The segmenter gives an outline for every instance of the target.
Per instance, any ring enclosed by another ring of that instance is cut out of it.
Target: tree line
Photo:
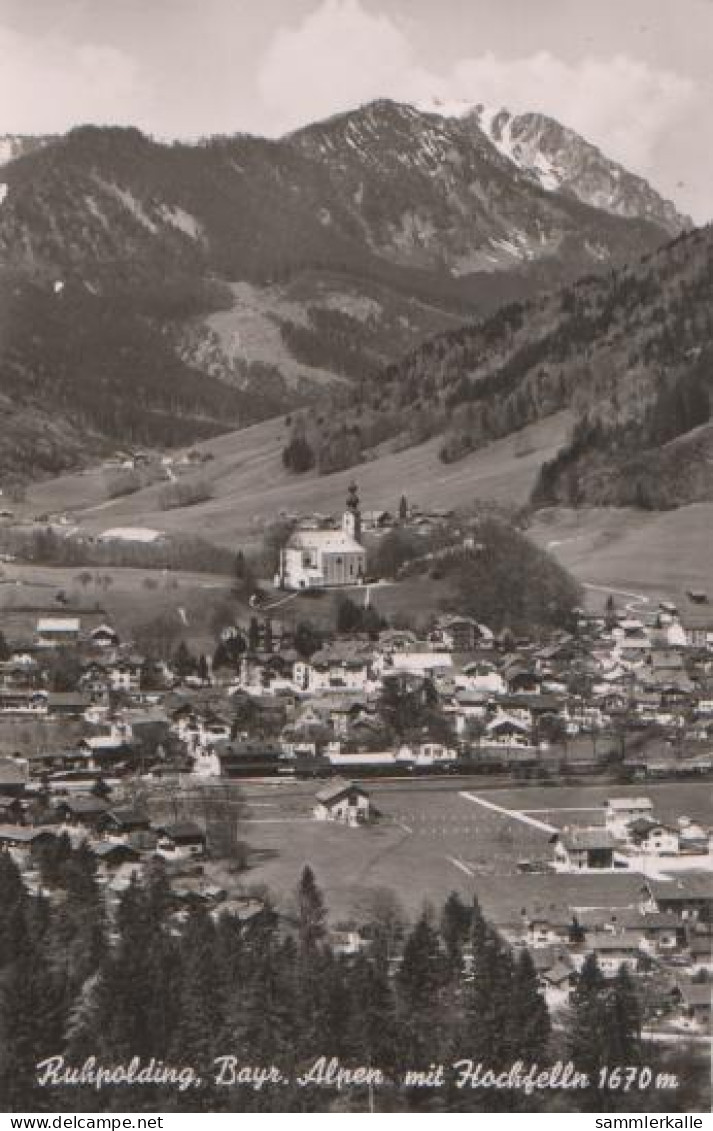
[[[333,947],[325,898],[310,867],[304,867],[290,907],[280,917],[264,891],[258,913],[247,920],[233,914],[212,915],[199,901],[179,911],[162,865],[147,865],[141,879],[133,878],[110,914],[98,881],[94,856],[88,848],[66,848],[39,861],[43,883],[52,885],[53,897],[30,894],[10,854],[0,852],[0,1089],[10,1111],[159,1110],[359,1112],[372,1106],[392,1111],[635,1110],[662,1104],[660,1095],[600,1089],[600,1066],[660,1064],[664,1054],[641,1043],[642,1011],[632,979],[625,969],[605,980],[594,958],[586,959],[564,1022],[552,1023],[529,952],[510,948],[485,918],[478,903],[451,893],[438,913],[426,906],[413,925],[405,922],[393,900],[375,900],[362,930],[369,947],[349,955]],[[524,1096],[518,1090],[490,1091],[460,1089],[450,1065],[464,1057],[501,1072],[518,1061],[543,1067],[571,1059],[588,1082],[574,1092],[551,1090]],[[191,1086],[183,1090],[174,1082],[127,1086],[63,1085],[51,1077],[40,1086],[36,1065],[56,1056],[79,1068],[92,1056],[103,1067],[129,1063],[133,1058],[191,1070]],[[309,1070],[321,1057],[378,1070],[382,1078],[376,1093],[358,1085],[334,1091],[313,1081]],[[257,1089],[248,1082],[225,1088],[216,1082],[216,1059],[228,1055],[243,1065],[277,1065],[284,1080],[279,1087]],[[700,1110],[706,1067],[687,1060],[678,1093],[665,1095],[666,1110]],[[448,1066],[440,1087],[420,1088],[406,1073],[428,1072],[435,1063]]]

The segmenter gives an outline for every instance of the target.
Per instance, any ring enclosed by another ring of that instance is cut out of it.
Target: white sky
[[[713,218],[713,0],[0,0],[0,133],[58,132],[83,122],[133,124],[161,138],[244,131],[273,135],[380,96],[419,101],[436,95],[546,112],[576,129],[651,182],[701,223]]]

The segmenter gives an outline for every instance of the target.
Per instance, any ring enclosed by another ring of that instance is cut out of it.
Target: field
[[[110,499],[111,471],[98,467],[31,486],[24,503],[15,506],[17,520],[28,521],[40,514],[67,512],[83,532],[95,535],[115,526],[139,526],[174,534],[196,535],[221,546],[248,548],[259,543],[265,526],[282,514],[341,511],[350,479],[357,478],[364,509],[396,509],[402,493],[420,507],[464,507],[481,498],[519,507],[526,503],[541,463],[553,455],[566,438],[572,420],[563,412],[486,447],[449,466],[438,460],[439,439],[327,476],[287,474],[280,457],[289,431],[283,419],[274,419],[195,446],[210,458],[194,470],[175,465],[177,477],[207,482],[212,497],[196,505],[164,511],[159,500],[166,483],[156,482],[131,495]],[[534,516],[529,532],[534,541],[554,554],[586,587],[590,604],[601,607],[610,591],[620,591],[621,604],[638,597],[638,605],[664,598],[684,602],[688,588],[713,592],[713,562],[710,533],[713,523],[713,504],[700,503],[665,512],[607,508],[543,510]]]
[[[402,491],[418,505],[459,507],[480,497],[519,504],[525,503],[542,460],[550,457],[563,441],[570,423],[565,412],[486,448],[451,466],[442,465],[437,454],[440,443],[438,439],[329,476],[287,474],[280,459],[288,430],[282,420],[273,420],[195,446],[214,457],[192,473],[210,484],[214,497],[201,504],[167,512],[158,503],[163,484],[151,485],[134,494],[112,500],[107,497],[108,471],[98,468],[32,486],[22,507],[17,508],[18,518],[65,510],[90,534],[118,526],[141,526],[168,532],[198,535],[223,546],[245,545],[258,539],[264,526],[282,513],[341,512],[351,478],[358,479],[363,508],[396,510]]]
[[[45,612],[81,616],[84,628],[95,627],[101,620],[110,619],[123,637],[157,617],[165,617],[176,626],[177,639],[183,638],[194,650],[214,649],[215,635],[211,622],[214,611],[230,602],[230,579],[217,575],[177,571],[169,573],[153,570],[107,567],[90,569],[35,566],[11,563],[0,566],[0,616],[5,634],[17,638],[33,636],[38,617]],[[55,598],[61,591],[67,596],[68,605],[60,605]],[[83,573],[89,577],[84,582],[79,579]]]
[[[617,589],[641,596],[643,603],[664,598],[676,601],[685,609],[687,589],[700,589],[713,594],[713,556],[711,552],[711,530],[713,526],[713,504],[700,503],[665,512],[637,511],[629,508],[574,511],[563,509],[539,512],[528,534],[539,544],[546,548],[579,579],[590,584],[589,595],[594,604],[603,605],[608,590]]]
[[[600,809],[612,786],[490,789],[434,780],[417,782],[370,782],[366,787],[382,817],[374,828],[347,829],[314,821],[310,816],[317,786],[304,783],[247,784],[243,787],[249,810],[241,832],[252,850],[246,884],[267,884],[282,904],[289,904],[303,864],[309,863],[315,871],[335,921],[359,915],[370,903],[375,888],[394,891],[409,916],[417,915],[425,900],[438,906],[453,889],[468,899],[475,892],[489,917],[503,925],[515,923],[525,905],[552,903],[584,906],[627,905],[636,902],[642,878],[631,872],[584,875],[521,874],[516,869],[522,859],[548,860],[551,856],[550,832],[471,801],[462,792],[555,826],[583,819],[583,814],[560,812],[572,808]],[[672,819],[684,814],[697,818],[710,817],[709,787],[679,783],[643,787],[661,817]],[[613,787],[617,796],[642,792],[642,788]]]

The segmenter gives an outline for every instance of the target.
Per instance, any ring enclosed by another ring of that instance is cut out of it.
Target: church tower
[[[360,503],[358,493],[357,485],[353,480],[349,485],[345,511],[342,524],[344,532],[352,538],[358,543],[361,543],[362,526],[361,521]]]

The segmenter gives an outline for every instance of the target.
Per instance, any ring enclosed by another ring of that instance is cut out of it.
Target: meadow
[[[634,872],[575,875],[518,872],[518,862],[525,859],[544,861],[551,859],[550,832],[477,805],[460,795],[463,789],[517,812],[543,810],[538,819],[557,825],[584,815],[557,813],[570,807],[598,809],[607,796],[643,792],[654,800],[656,812],[669,821],[683,814],[702,818],[709,809],[709,791],[687,783],[644,787],[516,787],[484,790],[459,783],[430,780],[418,782],[370,782],[365,785],[381,816],[374,827],[351,829],[315,821],[310,814],[319,785],[308,783],[247,784],[242,787],[248,808],[240,833],[250,846],[250,868],[240,879],[246,886],[266,884],[282,904],[289,905],[303,863],[310,863],[324,889],[334,922],[356,917],[374,900],[374,892],[387,889],[395,894],[408,917],[417,915],[425,901],[438,905],[451,890],[468,899],[475,893],[488,915],[503,926],[516,924],[523,908],[535,905],[624,906],[636,904],[643,877]]]

